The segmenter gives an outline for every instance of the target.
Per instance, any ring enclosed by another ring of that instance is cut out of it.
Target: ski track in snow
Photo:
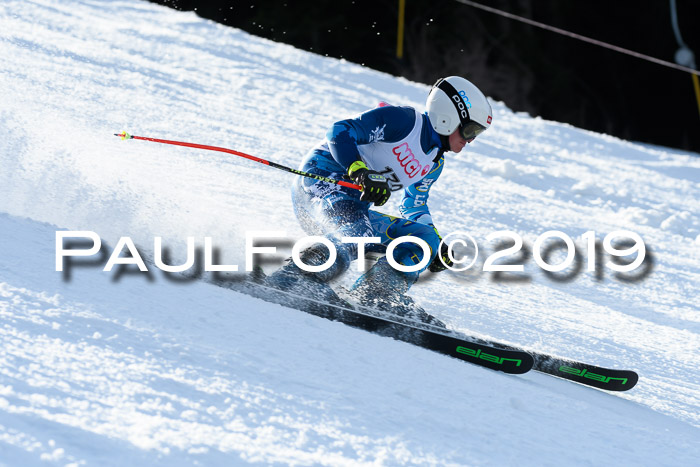
[[[213,237],[225,263],[242,264],[246,230],[285,230],[292,239],[304,236],[292,215],[288,174],[224,154],[114,138],[117,131],[232,148],[294,167],[334,120],[374,107],[380,100],[423,108],[429,87],[338,60],[321,57],[142,1],[7,1],[0,3],[0,132],[0,343],[0,465],[169,465],[253,463],[474,465],[592,463],[625,458],[625,463],[689,465],[697,461],[700,420],[700,313],[700,159],[697,154],[629,142],[511,111],[502,103],[494,102],[494,126],[459,155],[448,155],[444,174],[431,193],[430,208],[441,232],[469,230],[482,248],[478,263],[470,272],[425,275],[410,294],[452,327],[541,351],[608,366],[635,369],[641,376],[637,387],[626,394],[609,394],[535,373],[512,378],[443,356],[204,284],[174,285],[157,273],[114,277],[97,267],[76,268],[69,282],[54,270],[55,230],[93,230],[109,245],[128,235],[149,255],[156,235],[182,259],[186,236]],[[654,266],[647,279],[625,284],[606,269],[601,281],[584,268],[571,282],[553,282],[529,259],[526,282],[498,283],[479,269],[492,249],[485,237],[498,230],[515,230],[531,248],[537,236],[551,229],[568,233],[585,253],[581,234],[593,229],[599,239],[621,228],[639,233],[653,253]],[[395,212],[399,199],[391,199],[385,212]],[[340,283],[348,284],[358,275],[353,269]]]

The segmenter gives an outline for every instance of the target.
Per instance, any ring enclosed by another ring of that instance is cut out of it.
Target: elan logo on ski
[[[462,345],[458,345],[454,348],[456,357],[465,360],[493,369],[509,373],[518,374],[525,373],[530,370],[534,362],[532,356],[526,352],[518,350],[503,349],[474,343],[463,342]]]
[[[578,376],[590,379],[604,383],[609,383],[612,381],[616,381],[623,386],[627,384],[628,378],[623,377],[619,378],[597,374],[595,373],[589,372],[585,369],[580,370],[566,366],[560,366],[559,371]]]
[[[459,353],[467,355],[485,360],[496,363],[500,365],[507,361],[515,363],[516,366],[521,366],[522,360],[520,359],[511,359],[503,357],[500,357],[486,353],[482,353],[481,349],[476,350],[468,348],[462,346],[458,346],[455,350]]]

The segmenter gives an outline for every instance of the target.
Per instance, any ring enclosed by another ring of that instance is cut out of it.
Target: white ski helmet
[[[471,82],[461,77],[451,76],[437,81],[429,93],[426,105],[429,118],[433,127],[438,134],[448,136],[459,128],[461,136],[467,140],[471,140],[489,127],[492,120],[492,109],[483,93]]]

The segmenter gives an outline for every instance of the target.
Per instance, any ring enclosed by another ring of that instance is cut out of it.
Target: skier
[[[383,257],[358,279],[350,291],[351,295],[362,304],[434,324],[442,324],[413,303],[405,294],[425,268],[433,272],[442,271],[452,264],[447,250],[434,224],[427,206],[430,188],[443,171],[446,151],[458,153],[491,125],[492,110],[484,94],[468,80],[454,75],[437,81],[428,95],[425,115],[407,106],[381,105],[354,118],[339,121],[333,124],[322,143],[309,152],[302,162],[300,170],[325,177],[338,179],[346,177],[362,187],[362,192],[314,179],[298,177],[293,187],[293,204],[297,218],[306,234],[325,236],[336,248],[337,258],[328,269],[318,272],[307,272],[298,267],[290,258],[282,268],[267,278],[266,285],[307,295],[312,291],[317,298],[335,303],[339,298],[327,283],[347,270],[352,260],[357,259],[358,243],[342,243],[342,237],[380,237],[381,243],[367,244],[366,251],[384,251],[393,239],[404,236],[419,237],[430,246],[430,263],[418,272],[402,272],[396,269]],[[401,265],[414,266],[423,259],[423,249],[416,243],[404,242],[393,250],[394,260]],[[331,253],[325,245],[317,243],[300,252],[300,260],[308,266],[319,266],[327,263]],[[387,202],[392,192],[403,190],[403,198],[399,209],[402,217],[390,216],[369,208],[373,205],[379,207]]]

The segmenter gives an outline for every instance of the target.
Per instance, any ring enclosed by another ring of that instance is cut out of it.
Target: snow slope
[[[292,239],[304,237],[291,212],[288,174],[223,154],[114,138],[115,131],[228,147],[294,166],[334,120],[365,110],[381,100],[423,108],[428,87],[333,59],[320,57],[138,0],[5,1],[0,6],[0,240],[0,465],[168,465],[260,463],[325,464],[539,465],[620,463],[690,465],[700,457],[700,313],[700,162],[699,155],[629,142],[516,113],[495,101],[493,127],[461,154],[448,157],[447,168],[431,195],[431,211],[442,232],[469,230],[483,252],[471,272],[425,275],[410,294],[449,325],[540,351],[640,372],[639,386],[627,393],[611,394],[534,373],[512,377],[201,283],[175,284],[158,272],[115,276],[97,266],[74,268],[70,282],[54,271],[55,230],[95,230],[109,245],[128,235],[149,255],[156,235],[181,259],[186,236],[211,236],[223,252],[222,262],[242,264],[245,231],[284,229]],[[600,281],[585,269],[569,282],[552,281],[530,260],[526,262],[527,282],[498,282],[479,268],[493,248],[485,238],[497,230],[514,230],[531,246],[539,234],[552,229],[564,231],[584,247],[579,235],[594,229],[599,239],[620,228],[637,232],[654,253],[654,267],[647,278],[628,284],[606,270]]]

